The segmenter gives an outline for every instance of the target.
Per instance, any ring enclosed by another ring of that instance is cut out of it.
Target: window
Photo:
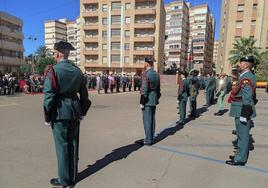
[[[121,34],[121,30],[119,29],[112,29],[111,32],[111,36],[114,37],[119,37]]]
[[[107,31],[102,31],[102,37],[106,38],[107,36]]]
[[[124,59],[124,61],[125,63],[129,63],[129,56],[125,56]]]
[[[112,42],[111,45],[111,49],[114,50],[120,50],[120,42]]]
[[[125,43],[124,49],[127,50],[129,50],[130,46],[130,44],[129,43]]]
[[[103,56],[102,59],[102,63],[107,63],[107,56]]]
[[[111,61],[114,62],[120,62],[120,55],[111,55]]]
[[[103,12],[107,12],[108,8],[108,5],[107,4],[103,4],[102,6],[102,10]]]
[[[251,26],[255,26],[256,24],[256,20],[251,20]]]
[[[238,12],[243,12],[244,10],[244,4],[238,4],[237,11]]]
[[[256,10],[258,6],[258,4],[256,3],[253,4],[253,9]]]
[[[111,21],[112,24],[120,24],[121,22],[121,16],[112,16]]]
[[[121,9],[121,2],[112,2],[112,10],[116,10]]]
[[[125,23],[128,24],[130,24],[131,20],[130,17],[126,17],[125,19]]]
[[[126,3],[125,6],[126,11],[127,10],[131,8],[131,4],[130,3]]]
[[[103,25],[107,25],[107,18],[102,18],[102,23]]]
[[[125,37],[128,38],[130,37],[130,32],[131,31],[127,30],[125,32]]]
[[[107,48],[107,44],[103,44],[102,47],[103,50],[106,50]]]
[[[242,28],[243,22],[241,21],[236,21],[236,28]]]

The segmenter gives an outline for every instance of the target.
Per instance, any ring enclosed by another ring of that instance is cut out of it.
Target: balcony
[[[85,37],[83,38],[83,42],[88,43],[98,43],[98,36],[92,36],[90,37]]]
[[[135,35],[134,40],[134,42],[154,42],[154,36],[139,35]]]
[[[140,29],[154,29],[155,28],[155,24],[153,23],[148,23],[144,22],[146,23],[135,23],[134,26],[135,28]]]
[[[153,56],[154,52],[153,50],[139,50],[135,49],[133,53],[135,55],[151,56]]]
[[[15,31],[12,32],[11,29],[8,28],[3,26],[0,26],[0,33],[6,35],[11,36],[9,37],[13,37],[19,39],[24,39],[23,33]]]
[[[98,17],[98,11],[84,11],[82,14],[83,17]]]
[[[86,5],[88,5],[89,3],[88,4],[89,1],[87,0],[81,0],[81,4]],[[99,0],[90,0],[90,3],[91,4],[98,4],[99,2]]]
[[[99,49],[86,49],[83,51],[84,55],[96,55],[97,56],[99,51],[97,50]]]
[[[22,64],[24,61],[25,60],[21,59],[14,57],[10,57],[4,56],[0,58],[0,63],[3,64],[13,66],[11,65],[15,66],[19,66],[22,65]]]
[[[84,25],[83,26],[83,30],[98,30],[98,24],[92,23],[94,24]]]
[[[20,44],[16,43],[3,40],[1,40],[2,45],[4,49],[16,51],[23,52],[24,50],[24,48],[22,44]]]
[[[173,48],[168,50],[170,54],[171,53],[180,53],[181,52],[181,48]]]
[[[137,7],[135,10],[135,15],[155,15],[156,14],[156,10],[153,8],[147,8]]]

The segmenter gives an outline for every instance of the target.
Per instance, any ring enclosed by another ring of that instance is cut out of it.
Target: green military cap
[[[54,44],[54,49],[57,50],[75,50],[75,48],[69,43],[64,41],[60,41]]]
[[[240,57],[240,62],[245,61],[245,62],[249,62],[255,64],[255,60],[254,56],[245,56],[241,58]]]

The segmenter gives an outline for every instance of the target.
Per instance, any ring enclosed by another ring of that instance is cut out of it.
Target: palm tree
[[[41,46],[37,49],[36,54],[36,56],[39,58],[51,57],[51,51],[45,46]]]
[[[263,60],[263,58],[261,54],[260,49],[255,46],[256,41],[255,39],[250,37],[248,38],[241,37],[241,38],[236,39],[233,45],[234,45],[233,50],[230,51],[230,55],[229,59],[230,63],[234,66],[239,62],[241,58],[245,56],[249,56],[249,55],[254,57],[256,64],[258,64],[262,62]]]

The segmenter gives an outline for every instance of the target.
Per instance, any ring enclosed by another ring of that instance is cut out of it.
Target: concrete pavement
[[[268,113],[267,109],[268,103],[268,95],[262,90],[258,90],[258,100],[257,111],[258,115],[255,121],[255,127],[251,131],[255,141],[254,150],[250,152],[248,163],[245,167],[232,167],[223,163],[233,151],[231,142],[235,137],[230,133],[234,128],[233,119],[228,116],[228,112],[221,117],[217,117],[213,115],[217,110],[215,105],[207,109],[203,107],[205,96],[201,91],[198,100],[198,107],[201,114],[199,118],[189,121],[182,130],[174,126],[177,119],[176,86],[164,85],[162,89],[162,96],[157,111],[156,135],[158,142],[154,145],[141,147],[133,142],[144,137],[144,133],[139,105],[139,92],[134,93],[104,94],[99,95],[95,92],[90,92],[90,98],[92,102],[92,107],[81,125],[80,141],[79,182],[76,187],[81,188],[174,188],[182,187],[187,188],[197,187],[206,188],[235,188],[239,187],[248,188],[256,187],[265,188],[268,183],[268,164],[267,160],[268,152]],[[57,175],[56,158],[52,134],[50,129],[43,126],[42,95],[22,95],[10,97],[0,96],[0,152],[0,187],[7,188],[42,188],[50,187],[49,180]],[[225,108],[229,109],[229,105],[225,103]]]

